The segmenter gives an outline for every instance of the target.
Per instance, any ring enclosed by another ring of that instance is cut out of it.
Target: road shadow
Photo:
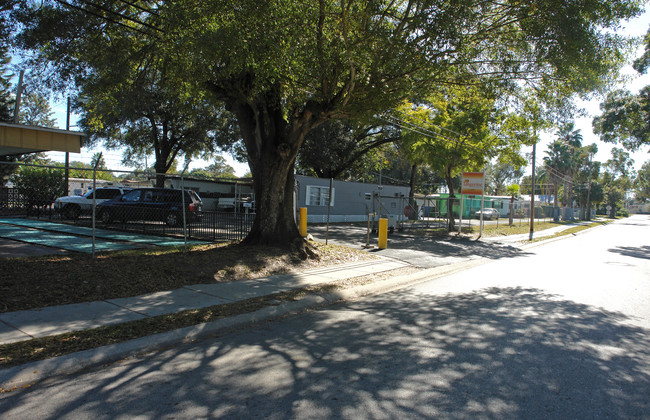
[[[625,256],[644,259],[650,259],[650,246],[644,245],[645,246],[636,247],[618,246],[620,247],[612,248],[608,249],[609,252],[616,253]]]
[[[625,315],[569,301],[537,289],[517,288],[489,288],[479,292],[434,296],[413,290],[387,294],[355,303],[264,324],[250,330],[164,351],[145,358],[106,367],[103,378],[91,380],[86,376],[49,380],[0,398],[1,410],[9,417],[39,413],[51,418],[92,417],[100,418],[131,417],[156,418],[168,417],[289,418],[444,418],[456,419],[495,418],[564,418],[581,419],[604,418],[647,418],[650,411],[650,331],[631,324]],[[66,396],[43,412],[43,402],[60,396],[63,388]]]
[[[415,251],[436,258],[452,258],[483,257],[493,259],[509,258],[531,254],[516,246],[479,241],[465,237],[453,235],[435,236],[395,232],[388,237],[388,249],[384,250],[372,249],[371,252],[385,254],[402,260],[409,261],[409,254],[400,251]],[[359,247],[366,243],[365,228],[352,225],[334,225],[329,228],[328,239],[335,243],[355,247]],[[325,226],[314,226],[312,230],[314,237],[321,241],[325,241]],[[377,240],[376,235],[371,235],[369,243],[376,246]]]
[[[478,241],[464,237],[453,236],[433,237],[422,237],[402,235],[396,235],[390,238],[390,249],[411,250],[425,252],[433,256],[444,258],[449,257],[459,257],[461,258],[478,256],[493,259],[510,258],[529,254],[516,246],[508,245],[500,245]]]

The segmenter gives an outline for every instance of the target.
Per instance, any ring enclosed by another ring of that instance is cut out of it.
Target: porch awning
[[[0,122],[0,156],[50,151],[54,151],[80,153],[84,133],[64,130],[15,124],[3,123]]]

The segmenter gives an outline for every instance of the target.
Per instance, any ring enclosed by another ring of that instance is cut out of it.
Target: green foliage
[[[630,153],[622,149],[614,147],[610,152],[612,157],[605,163],[605,167],[618,179],[624,178],[628,180],[634,176],[634,160],[630,158]]]
[[[645,202],[650,201],[650,161],[646,161],[638,172],[634,183],[635,191],[635,198],[640,201]]]
[[[226,163],[225,159],[221,156],[214,156],[214,163],[204,168],[194,169],[189,172],[188,176],[207,178],[209,179],[214,178],[236,178],[235,172],[234,168]]]
[[[612,148],[612,158],[605,163],[606,172],[602,174],[600,181],[603,188],[604,197],[603,204],[606,206],[611,206],[610,217],[615,217],[617,210],[623,207],[627,191],[632,188],[634,174],[632,169],[633,165],[633,161],[630,157],[629,153],[619,148]]]
[[[56,128],[56,120],[52,118],[54,114],[47,98],[35,92],[27,93],[22,96],[20,111],[20,123],[26,125],[52,128]]]
[[[96,16],[91,16],[76,9],[43,6],[29,16],[18,14],[32,28],[24,30],[21,39],[25,47],[39,49],[39,62],[55,64],[48,85],[57,88],[64,88],[72,81],[77,88],[80,100],[74,102],[73,107],[82,115],[80,126],[87,135],[89,144],[101,142],[108,148],[125,147],[125,163],[153,153],[156,158],[154,166],[157,173],[163,174],[171,169],[176,158],[181,155],[188,157],[207,156],[215,150],[223,119],[227,120],[225,110],[209,101],[204,90],[196,90],[196,84],[179,78],[170,65],[170,59],[161,48],[156,37],[143,36],[142,32],[131,32],[126,25],[106,25],[106,20]],[[145,19],[146,14],[122,3],[108,1],[105,7],[138,20]],[[226,131],[232,126],[227,124]]]
[[[517,184],[511,184],[506,187],[506,194],[512,197],[516,198],[520,196],[520,186]]]
[[[381,125],[377,122],[373,125],[362,125],[349,120],[330,120],[311,130],[306,137],[297,159],[297,167],[300,172],[323,178],[348,179],[358,177],[365,169],[378,170],[378,168],[373,168],[375,162],[381,160],[382,146],[400,140],[400,132],[394,127],[385,123]]]
[[[14,185],[20,192],[23,197],[28,208],[41,207],[49,205],[58,197],[64,195],[66,188],[64,176],[64,171],[52,168],[45,168],[30,166],[22,166],[17,173],[12,176],[12,181]]]
[[[622,145],[627,149],[634,151],[645,145],[650,144],[650,86],[646,86],[635,96],[628,91],[618,90],[610,93],[600,107],[602,114],[593,120],[594,132],[598,134],[603,141]]]
[[[622,144],[626,149],[634,151],[645,145],[650,144],[650,86],[646,86],[636,95],[624,90],[618,90],[611,92],[600,106],[602,114],[593,120],[594,132],[600,135],[602,140],[616,144]],[[645,73],[650,65],[650,29],[644,38],[645,50],[643,55],[635,61],[633,67],[640,73]]]
[[[485,90],[480,88],[468,88],[463,87],[445,89],[429,97],[426,103],[418,107],[406,102],[401,109],[403,118],[412,127],[420,127],[403,132],[403,141],[411,154],[420,158],[435,171],[449,181],[464,171],[474,171],[482,169],[491,159],[501,154],[505,155],[518,148],[518,144],[503,136],[498,136],[495,130],[503,119],[503,115],[495,108],[495,98],[485,94]]]
[[[502,195],[504,194],[511,195],[508,191],[516,185],[517,189],[517,196],[519,192],[519,185],[517,184],[505,185],[509,182],[518,182],[524,173],[523,167],[506,161],[497,160],[496,163],[488,162],[485,167],[486,189],[490,194],[497,195]]]
[[[69,177],[73,178],[92,179],[93,177],[94,161],[89,164],[81,162],[74,161],[70,163]],[[113,173],[107,170],[105,163],[101,163],[98,167],[98,171],[96,173],[96,179],[100,179],[105,180],[114,181],[116,178]],[[94,160],[97,156],[97,153],[93,158]]]
[[[10,79],[14,76],[10,72],[9,65],[11,61],[11,57],[9,56],[7,48],[2,48],[0,45],[0,122],[13,122],[13,118],[14,100],[12,96]]]

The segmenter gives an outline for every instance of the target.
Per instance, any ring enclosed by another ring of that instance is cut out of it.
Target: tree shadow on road
[[[645,259],[650,259],[650,246],[646,246],[634,247],[625,246],[621,246],[607,250],[610,252],[617,253],[621,255],[631,257]]]
[[[458,257],[462,258],[476,256],[492,259],[510,258],[529,254],[517,247],[509,245],[496,245],[492,243],[481,242],[464,237],[449,236],[430,238],[422,238],[407,236],[396,236],[391,238],[390,244],[391,248],[405,250],[421,251],[433,256],[444,258],[449,257]]]
[[[616,418],[646,418],[650,409],[650,331],[634,325],[625,315],[569,301],[537,289],[515,288],[489,288],[479,292],[435,296],[411,290],[382,296],[261,325],[253,329],[162,352],[105,369],[103,378],[91,380],[86,376],[48,380],[0,401],[7,415],[32,414],[45,400],[54,398],[64,389],[67,396],[46,413],[48,417],[129,417],[332,418]]]
[[[529,254],[516,246],[483,242],[464,237],[460,237],[453,235],[436,236],[418,235],[411,235],[407,233],[395,233],[388,236],[388,250],[379,250],[375,248],[373,252],[380,254],[385,254],[409,261],[407,252],[414,251],[421,255],[425,255],[436,258],[445,258],[452,257],[456,258],[481,257],[492,259],[511,258]],[[328,236],[330,240],[343,245],[358,247],[366,242],[365,229],[357,226],[347,225],[331,226]],[[315,237],[322,241],[326,240],[323,226],[312,227]],[[370,236],[371,245],[376,245],[377,236]]]

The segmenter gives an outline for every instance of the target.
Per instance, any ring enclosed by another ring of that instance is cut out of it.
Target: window
[[[135,190],[125,194],[122,198],[122,201],[129,202],[138,202],[140,199],[141,194],[141,190]]]
[[[105,188],[98,188],[95,192],[95,199],[111,199],[117,196],[121,195],[121,191],[119,189]],[[93,195],[93,191],[91,189],[86,195],[87,198],[92,199]]]
[[[153,202],[154,200],[153,196],[153,192],[151,191],[145,191],[143,198],[143,201],[146,202]]]
[[[306,193],[306,205],[315,206],[327,206],[329,199],[329,187],[313,186],[307,186]],[[331,205],[334,206],[335,190],[336,189],[332,189],[332,200]]]

